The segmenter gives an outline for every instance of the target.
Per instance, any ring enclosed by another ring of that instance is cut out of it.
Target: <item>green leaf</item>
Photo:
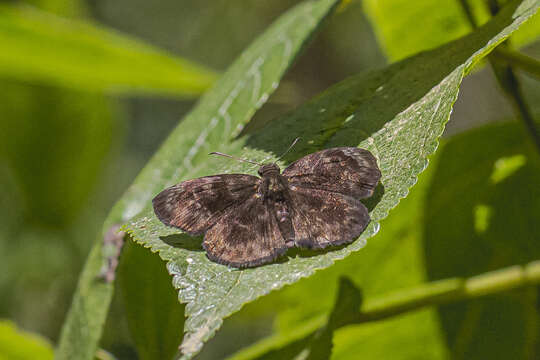
[[[534,226],[510,226],[521,222],[530,223],[538,212],[540,206],[534,185],[538,183],[540,165],[535,149],[522,141],[525,135],[517,123],[486,126],[457,136],[441,144],[441,148],[431,160],[432,166],[423,174],[409,196],[381,223],[385,230],[370,241],[369,251],[360,252],[339,263],[334,267],[273,294],[258,302],[257,307],[280,309],[278,333],[237,353],[231,360],[272,359],[284,349],[294,349],[290,358],[305,351],[314,335],[315,330],[324,324],[324,316],[331,308],[332,294],[341,276],[351,277],[367,294],[366,308],[374,295],[414,285],[427,280],[424,267],[427,262],[429,272],[443,269],[444,273],[432,278],[476,275],[494,269],[496,264],[478,255],[478,250],[471,253],[471,249],[488,243],[500,266],[514,265],[538,258],[539,245],[530,239],[539,237]],[[483,299],[443,306],[440,319],[434,310],[425,310],[382,321],[343,328],[335,333],[333,359],[378,359],[382,358],[403,359],[444,359],[458,355],[451,336],[464,339],[475,336],[463,350],[468,354],[475,351],[474,356],[464,358],[496,358],[494,348],[502,354],[512,353],[512,358],[523,359],[535,358],[534,347],[540,343],[535,335],[539,329],[536,287],[503,293]],[[501,182],[503,178],[514,186],[499,189],[493,197],[502,200],[493,207],[504,212],[505,220],[488,224],[504,227],[511,231],[520,229],[519,235],[511,237],[495,228],[481,227],[487,238],[479,243],[474,225],[479,215],[462,205],[470,202],[464,193],[473,195],[476,199],[493,192],[492,184]],[[463,315],[467,312],[485,315],[468,317],[469,323],[463,324]],[[431,219],[434,202],[440,210],[435,213],[436,222]],[[441,318],[444,332],[439,331]],[[440,248],[439,254],[434,253],[433,248]],[[508,202],[516,205],[507,209]],[[514,189],[522,189],[517,196]],[[497,336],[497,340],[485,340]]]
[[[113,294],[113,284],[106,282],[99,278],[104,261],[102,251],[103,237],[99,236],[88,257],[81,273],[75,294],[61,331],[59,343],[55,355],[55,360],[71,359],[81,359],[91,360],[96,352],[99,339],[101,335],[103,326]]]
[[[20,330],[12,322],[4,320],[0,320],[0,360],[32,360],[36,359],[45,360],[53,360],[53,350],[51,344],[43,338],[37,335]]]
[[[525,24],[514,34],[513,34],[511,38],[513,46],[521,47],[532,43],[538,40],[538,38],[540,35],[540,14],[537,13]]]
[[[124,247],[118,273],[118,279],[129,328],[141,360],[149,360],[156,359],[171,360],[178,350],[184,322],[184,306],[179,304],[175,290],[170,285],[171,279],[159,257],[133,242],[127,241]]]
[[[113,134],[118,130],[118,124],[114,121],[117,110],[113,101],[99,94],[76,91],[43,86],[32,86],[16,82],[0,81],[3,92],[3,100],[0,104],[2,119],[0,123],[0,157],[5,163],[16,181],[23,196],[23,206],[27,217],[43,224],[59,228],[72,222],[80,213],[99,175],[106,156],[109,152],[113,143]]]
[[[401,0],[385,1],[367,0],[363,3],[367,15],[373,26],[379,43],[390,60],[399,60],[423,50],[434,48],[465,35],[471,31],[471,27],[457,0],[440,1],[428,0],[415,1],[414,6],[409,2]],[[422,26],[418,26],[418,20],[422,19]],[[487,12],[483,16],[488,17]]]
[[[71,18],[76,18],[87,14],[87,4],[82,1],[78,0],[26,0],[25,3],[40,9],[59,15]]]
[[[536,240],[539,235],[538,227],[533,226],[540,208],[538,189],[540,163],[535,149],[522,140],[526,135],[517,123],[487,126],[456,136],[440,149],[420,206],[424,221],[412,221],[408,229],[417,233],[416,241],[421,258],[417,262],[401,253],[402,269],[406,264],[426,268],[428,281],[449,276],[468,276],[510,265],[521,264],[540,258],[540,246]],[[437,334],[440,356],[427,358],[463,358],[467,359],[492,358],[532,359],[539,357],[540,341],[537,335],[540,330],[537,286],[502,293],[487,298],[441,306],[438,315],[431,313],[431,323],[418,321],[414,323],[399,319],[373,325],[373,337],[365,340],[372,325],[352,327],[337,335],[335,359],[355,359],[360,353],[365,359],[400,358],[389,349],[400,343],[400,353],[409,354],[402,358],[416,358],[424,354],[426,341],[422,340],[423,347],[414,347],[425,334]],[[377,325],[380,329],[393,322],[392,333],[385,333],[386,340],[376,338]],[[486,212],[482,208],[492,209]]]
[[[105,91],[117,93],[131,93],[135,92],[156,93],[185,96],[196,96],[206,90],[216,78],[212,71],[183,59],[179,58],[129,37],[90,23],[64,18],[26,6],[2,4],[0,8],[0,76],[30,82],[36,82],[94,91]]]
[[[180,175],[189,176],[197,171],[196,164],[210,149],[217,150],[215,146],[226,143],[266,100],[277,87],[279,81],[304,45],[325,17],[329,15],[336,6],[336,0],[320,0],[316,2],[306,2],[292,9],[279,19],[260,37],[256,40],[218,81],[211,91],[205,94],[197,106],[181,123],[112,210],[104,225],[103,234],[114,224],[129,220],[140,213],[149,203],[154,194],[165,186],[177,180]],[[113,291],[113,284],[105,283],[97,278],[103,263],[102,246],[103,239],[99,236],[90,254],[80,279],[69,313],[62,329],[57,359],[91,359],[96,349]],[[209,338],[221,324],[221,317],[213,315],[210,310],[211,319],[188,344],[188,353],[193,354],[199,350],[203,341]],[[187,329],[197,329],[196,323],[188,319]],[[169,269],[170,274],[177,274],[176,264],[171,263]],[[186,306],[186,314],[193,315],[194,306]],[[161,258],[167,259],[168,254],[160,253]],[[180,286],[177,278],[174,283]],[[159,241],[168,248],[173,248]]]
[[[517,126],[500,125],[471,132],[465,136],[459,136],[445,146],[439,157],[440,161],[426,197],[424,230],[424,244],[427,273],[430,280],[450,276],[467,276],[515,264],[523,264],[540,258],[540,229],[537,225],[540,208],[540,160],[533,150],[522,143],[524,135]],[[486,299],[440,307],[441,324],[452,358],[502,358],[527,359],[540,357],[539,347],[540,313],[538,306],[538,287],[532,287]]]
[[[410,1],[402,0],[381,1],[373,0],[367,0],[363,2],[367,14],[375,30],[379,43],[391,60],[399,60],[424,50],[431,49],[456,39],[470,32],[472,27],[463,9],[460,4],[461,0],[449,0],[445,1],[433,0],[423,0],[415,1],[413,6]],[[513,35],[514,45],[521,46],[536,40],[540,34],[540,24],[539,20],[540,14],[536,16]],[[485,23],[490,17],[486,0],[466,0],[472,11],[472,15],[479,25]],[[421,18],[421,26],[417,25]]]
[[[250,74],[251,62],[244,64],[242,56],[211,93],[207,94],[197,109],[187,117],[141,174],[130,191],[131,202],[122,206],[129,210],[129,216],[139,213],[126,228],[136,241],[160,253],[174,277],[173,284],[179,291],[180,301],[187,303],[183,352],[193,355],[220,326],[223,318],[240,309],[242,305],[283,286],[313,274],[315,270],[325,268],[364,246],[367,239],[378,231],[378,223],[408,192],[427,163],[427,157],[436,150],[438,139],[449,116],[463,76],[495,46],[504,40],[537,10],[538,4],[513,2],[491,21],[470,35],[437,49],[419,55],[381,70],[352,77],[336,85],[292,113],[272,122],[260,132],[244,140],[229,141],[232,130],[253,112],[251,107],[239,117],[231,116],[244,107],[243,103],[229,101],[241,97],[236,89],[245,83],[232,76]],[[165,187],[186,179],[223,172],[253,172],[252,166],[208,158],[205,153],[215,150],[258,160],[268,157],[275,159],[298,135],[304,140],[283,161],[288,162],[319,149],[341,145],[358,146],[370,149],[378,159],[382,174],[382,190],[369,205],[373,221],[357,241],[339,250],[314,255],[300,252],[281,263],[239,271],[209,261],[199,247],[185,245],[193,242],[189,237],[161,224],[151,209],[150,197]],[[204,114],[211,122],[203,124],[199,114]],[[266,68],[261,68],[260,76],[264,80]],[[258,99],[251,94],[244,94],[248,99]]]

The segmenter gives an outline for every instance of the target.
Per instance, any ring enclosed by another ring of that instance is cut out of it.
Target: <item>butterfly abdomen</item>
[[[259,195],[263,200],[270,214],[273,214],[277,223],[279,229],[285,241],[287,247],[292,247],[294,244],[295,235],[291,217],[291,204],[288,184],[285,178],[280,175],[278,167],[278,172],[272,171],[260,171],[262,178],[259,190]]]

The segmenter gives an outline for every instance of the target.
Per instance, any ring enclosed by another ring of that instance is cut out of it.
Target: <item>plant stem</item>
[[[471,9],[467,1],[468,0],[459,0],[459,2],[467,18],[467,19],[473,28],[477,28],[478,26],[475,19]]]
[[[523,122],[532,141],[536,147],[538,152],[540,153],[540,135],[535,123],[534,119],[525,101],[523,93],[521,88],[520,83],[511,66],[507,65],[500,65],[495,63],[494,58],[490,56],[489,59],[496,77],[500,85],[513,105]]]
[[[540,79],[540,61],[533,58],[517,51],[512,50],[505,47],[499,47],[494,50],[492,54],[494,59],[498,61],[503,61],[508,64],[516,67]]]
[[[55,360],[86,360],[93,359],[96,351],[113,293],[113,283],[108,283],[100,278],[104,258],[102,253],[103,243],[101,237],[94,245],[87,260],[77,286],[70,309],[62,328],[58,346],[55,352]]]
[[[435,306],[487,296],[522,287],[540,284],[540,259],[524,265],[513,266],[467,278],[451,278],[432,282],[413,288],[393,293],[371,300],[367,300],[357,312],[351,312],[351,316],[347,320],[335,325],[334,331],[345,326],[356,325],[381,320],[430,306]],[[276,335],[262,340],[248,353],[239,353],[231,358],[231,360],[263,358],[267,353],[299,343],[307,343],[328,326],[329,316],[320,316],[315,318],[304,326],[291,333],[287,333],[286,338],[280,335]]]
[[[114,283],[106,279],[104,275],[110,278],[110,271],[114,272],[116,268],[103,271],[103,265],[107,263],[109,259],[103,252],[105,244],[104,239],[111,235],[111,231],[116,233],[117,226],[110,226],[108,231],[97,239],[92,248],[79,280],[70,309],[62,328],[58,346],[55,352],[55,360],[86,360],[93,359],[99,342],[114,290]],[[122,241],[123,233],[120,234],[120,241]]]
[[[428,306],[438,305],[481,297],[517,288],[540,283],[540,261],[535,261],[523,266],[514,266],[476,276],[466,279],[454,278],[437,281],[423,285],[419,287],[389,295],[365,303],[358,315],[350,320],[347,325],[356,324],[380,320]]]

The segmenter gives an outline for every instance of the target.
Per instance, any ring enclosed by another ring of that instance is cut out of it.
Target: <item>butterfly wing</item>
[[[300,187],[306,189],[317,189],[344,194],[357,199],[366,198],[372,196],[374,190],[381,176],[375,157],[367,150],[354,147],[339,147],[324,150],[308,155],[294,162],[285,169],[282,175],[287,178],[290,186],[295,187]]]
[[[354,147],[339,147],[324,150],[308,155],[298,160],[285,169],[282,175],[287,179],[291,202],[291,218],[295,234],[295,242],[298,247],[321,248],[349,243],[358,237],[365,229],[370,220],[367,208],[358,200],[372,195],[381,175],[375,158],[369,151]]]
[[[267,204],[263,202],[262,197],[254,195],[242,203],[237,204],[229,209],[208,231],[205,235],[203,246],[210,260],[223,264],[241,268],[257,266],[272,261],[287,251],[284,238],[280,232],[276,219],[269,210]]]
[[[290,213],[295,235],[295,242],[297,246],[317,249],[350,243],[358,237],[365,229],[370,220],[367,208],[358,200],[352,197],[338,193],[319,189],[309,189],[299,187],[289,193],[292,205]]]
[[[168,188],[159,193],[153,200],[154,211],[157,216],[165,225],[177,227],[190,234],[197,235],[204,233],[221,218],[228,209],[245,201],[255,195],[260,179],[254,176],[242,174],[224,174],[199,178],[183,182]]]

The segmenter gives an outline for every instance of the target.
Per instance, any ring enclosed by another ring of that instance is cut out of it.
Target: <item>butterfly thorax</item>
[[[276,176],[280,174],[280,169],[278,165],[274,163],[269,163],[267,164],[263,164],[258,170],[258,174],[262,177],[272,176]]]
[[[268,200],[277,201],[283,201],[287,196],[287,183],[283,176],[281,176],[279,167],[274,163],[266,164],[261,166],[258,171],[259,175],[262,177],[258,192],[259,195],[262,196],[264,201],[267,202]]]

